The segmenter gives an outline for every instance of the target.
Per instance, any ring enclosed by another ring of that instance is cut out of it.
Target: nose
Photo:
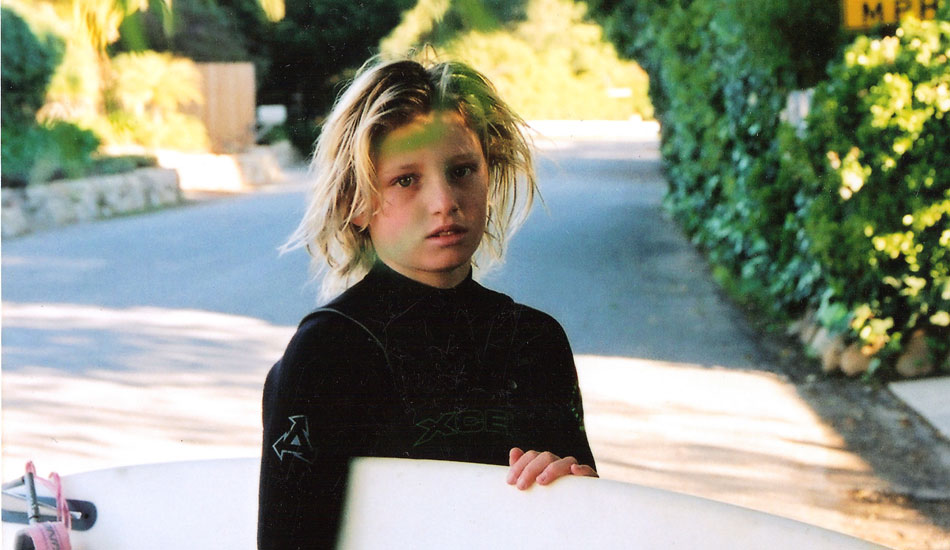
[[[458,211],[460,206],[457,194],[457,190],[445,176],[432,179],[428,188],[428,205],[432,214],[446,214]]]

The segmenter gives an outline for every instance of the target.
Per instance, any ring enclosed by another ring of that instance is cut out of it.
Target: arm
[[[260,549],[297,549],[332,548],[335,543],[345,491],[349,461],[352,457],[371,454],[375,434],[382,423],[380,411],[388,394],[378,373],[371,367],[380,363],[373,353],[374,347],[366,345],[366,337],[337,319],[324,317],[301,325],[282,358],[268,374],[263,393],[263,437],[259,500],[258,545]]]
[[[544,403],[543,414],[534,419],[539,437],[533,444],[537,450],[524,451],[518,446],[510,450],[508,483],[522,489],[529,488],[535,481],[544,486],[565,475],[576,475],[597,477],[595,462],[588,442],[584,425],[583,408],[573,356],[567,337],[560,325],[551,317],[538,313],[540,317],[536,324],[539,336],[530,347],[540,353],[538,373],[531,384],[539,390],[538,401]]]

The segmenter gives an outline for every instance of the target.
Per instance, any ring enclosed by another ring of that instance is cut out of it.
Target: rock
[[[845,348],[844,342],[842,336],[838,335],[829,340],[821,352],[822,370],[827,374],[833,373],[839,369],[841,365],[841,355]]]
[[[866,372],[869,368],[872,357],[864,352],[860,343],[856,342],[844,348],[841,354],[840,361],[840,367],[843,373],[849,376],[855,376]]]
[[[159,168],[145,168],[128,173],[58,181],[27,186],[23,189],[3,189],[2,237],[13,237],[37,230],[141,211],[151,208],[181,203],[183,199],[177,171]]]
[[[824,329],[813,323],[808,323],[803,320],[799,333],[799,339],[805,346],[810,345],[818,331]]]
[[[0,227],[2,227],[2,237],[7,238],[24,234],[30,231],[29,219],[25,207],[25,197],[22,189],[10,189],[4,188],[2,191],[2,213],[0,213]]]
[[[926,340],[926,333],[922,330],[918,329],[912,333],[902,353],[898,359],[896,365],[897,372],[902,376],[906,378],[923,376],[931,373],[934,369],[934,362]]]
[[[814,333],[807,345],[810,351],[817,355],[820,355],[822,350],[826,349],[832,342],[833,338],[830,332],[825,327],[819,327]]]
[[[814,335],[819,328],[819,326],[815,321],[815,314],[813,310],[808,310],[803,317],[794,323],[789,328],[789,334],[797,334],[802,344],[809,345]]]
[[[282,167],[287,167],[292,166],[300,162],[299,156],[290,141],[286,140],[282,140],[267,147],[278,163]]]

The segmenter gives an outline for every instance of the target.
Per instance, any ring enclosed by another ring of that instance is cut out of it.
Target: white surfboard
[[[120,467],[62,476],[63,496],[78,503],[69,507],[84,510],[86,516],[76,519],[69,539],[74,550],[125,550],[194,549],[251,550],[256,548],[256,535],[259,459],[239,459],[192,461]],[[16,512],[25,511],[25,500],[3,494],[3,550],[14,550],[15,533],[26,525],[7,521]],[[37,494],[52,502],[50,491],[37,485]]]
[[[863,550],[881,547],[811,525],[705,499],[613,481],[585,478],[562,478],[550,486],[519,491],[505,483],[506,467],[447,462],[373,458],[358,460],[352,470],[341,541],[342,549],[486,549],[515,546],[521,549],[544,548],[663,549],[674,548]],[[232,459],[135,466],[70,475],[62,478],[66,498],[94,504],[94,520],[73,531],[70,537],[75,550],[253,549],[256,545],[258,459]],[[15,510],[25,508],[19,499],[4,496],[3,550],[13,550],[15,532],[24,525],[7,521]]]

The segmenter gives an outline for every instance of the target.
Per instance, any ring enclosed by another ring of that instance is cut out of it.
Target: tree
[[[272,36],[267,39],[270,48],[272,67],[262,84],[259,95],[262,102],[286,104],[294,118],[310,119],[323,115],[332,102],[336,92],[334,87],[345,70],[357,67],[376,51],[379,40],[398,24],[401,13],[413,4],[413,0],[299,0],[287,3],[285,17],[275,24]]]

